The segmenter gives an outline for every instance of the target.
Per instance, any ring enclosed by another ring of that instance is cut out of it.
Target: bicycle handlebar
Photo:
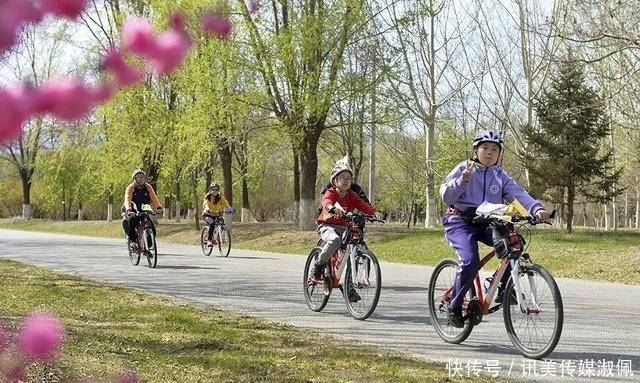
[[[512,223],[523,222],[527,223],[531,225],[543,224],[547,224],[551,225],[551,222],[547,221],[539,221],[536,216],[528,216],[512,215],[514,216],[509,216]],[[488,224],[505,221],[502,217],[498,216],[491,216],[486,217],[479,215],[473,218],[473,224],[489,223]],[[549,219],[555,219],[556,210],[554,210],[549,214]]]

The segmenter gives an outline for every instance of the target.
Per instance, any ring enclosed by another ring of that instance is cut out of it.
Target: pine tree
[[[526,159],[527,166],[533,177],[533,188],[545,191],[546,197],[566,205],[567,232],[571,232],[574,213],[574,202],[579,195],[591,202],[607,202],[621,189],[615,187],[620,177],[621,170],[612,168],[612,150],[606,146],[606,139],[610,133],[609,123],[602,98],[586,84],[584,69],[573,60],[569,60],[560,64],[556,75],[552,80],[551,87],[545,92],[535,106],[538,117],[539,126],[523,126],[524,135],[532,149]]]

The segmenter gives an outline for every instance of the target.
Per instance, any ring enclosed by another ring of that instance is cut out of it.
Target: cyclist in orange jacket
[[[123,227],[129,243],[136,243],[135,227],[138,225],[142,217],[129,214],[135,210],[140,210],[143,204],[154,204],[158,213],[162,213],[162,207],[152,186],[146,182],[146,174],[142,169],[138,168],[133,171],[131,176],[134,181],[126,187],[124,198],[123,209],[126,213],[123,219]]]

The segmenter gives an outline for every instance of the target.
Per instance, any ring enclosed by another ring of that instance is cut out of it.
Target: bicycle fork
[[[526,300],[520,281],[519,275],[521,271],[520,268],[519,260],[510,259],[511,269],[511,276],[513,283],[516,297],[520,311],[524,314],[538,314],[541,310],[537,301],[537,290],[533,275],[529,273],[525,270],[529,284],[530,292],[530,297],[532,302],[532,306],[530,309],[526,304]]]

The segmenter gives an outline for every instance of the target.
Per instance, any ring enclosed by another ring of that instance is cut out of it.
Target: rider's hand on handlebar
[[[335,207],[334,210],[334,214],[338,217],[343,217],[347,215],[346,211],[339,207]]]
[[[157,214],[161,214],[160,215],[163,213],[163,209],[160,205],[160,207],[157,207],[156,210]]]
[[[385,218],[385,214],[384,214],[380,212],[376,212],[375,214],[374,212],[374,217],[378,220],[383,221]]]
[[[538,222],[547,222],[549,219],[549,214],[546,210],[542,209],[538,209],[535,214]]]

